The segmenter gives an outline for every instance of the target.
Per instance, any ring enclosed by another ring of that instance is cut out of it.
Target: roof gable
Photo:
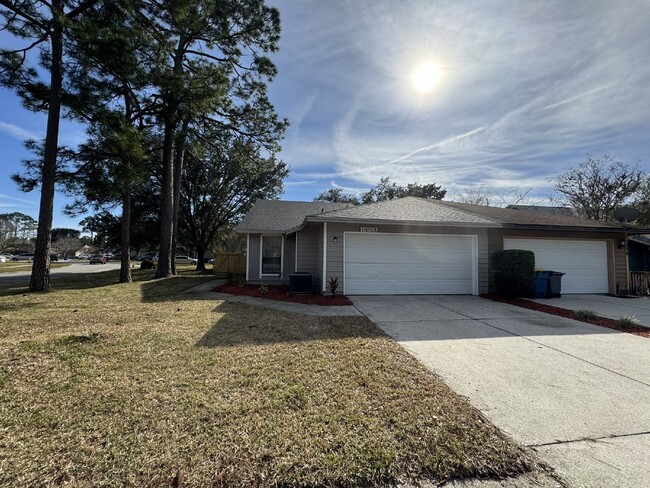
[[[237,232],[275,232],[282,233],[300,226],[307,215],[319,214],[344,208],[349,204],[341,203],[307,202],[272,200],[258,200],[245,216],[237,228]]]

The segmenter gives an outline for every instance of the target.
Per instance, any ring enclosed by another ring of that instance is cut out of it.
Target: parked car
[[[106,256],[102,255],[91,255],[89,259],[89,264],[105,264],[108,260]]]
[[[58,255],[54,254],[51,254],[50,258],[51,262],[58,261]]]
[[[2,263],[6,262],[10,260],[7,256],[3,255],[0,255],[0,263]]]
[[[32,261],[34,257],[34,253],[20,253],[22,254],[15,255],[13,256],[12,261]]]
[[[197,259],[191,258],[185,255],[177,255],[175,258],[176,264],[177,264],[184,265],[182,264],[196,265],[197,263]]]
[[[146,261],[157,262],[158,260],[158,256],[153,254],[148,254],[138,259],[141,261]]]

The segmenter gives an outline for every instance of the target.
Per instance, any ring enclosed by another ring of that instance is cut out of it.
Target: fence
[[[243,274],[246,272],[246,256],[242,254],[231,254],[223,253],[214,255],[214,272],[216,276],[225,277],[228,273]]]
[[[650,294],[650,272],[630,272],[630,278],[631,292],[637,294],[643,294],[645,295]]]

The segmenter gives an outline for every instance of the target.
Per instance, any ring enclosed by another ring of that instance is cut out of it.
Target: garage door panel
[[[562,278],[562,292],[567,294],[576,293],[605,293],[609,292],[608,279],[607,248],[607,241],[589,240],[528,239],[522,238],[504,238],[504,249],[524,249],[534,251],[536,268],[557,271],[566,273]]]
[[[345,249],[345,293],[350,295],[359,294],[472,294],[474,290],[474,236],[458,236],[367,234],[346,234]]]

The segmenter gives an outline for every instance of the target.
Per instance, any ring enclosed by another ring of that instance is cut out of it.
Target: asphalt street
[[[115,269],[119,269],[120,265],[119,261],[109,262],[103,265],[99,264],[90,265],[87,261],[79,262],[74,261],[69,266],[52,268],[50,272],[52,277],[68,275],[94,273],[106,271]],[[27,285],[29,282],[31,271],[20,271],[11,273],[0,273],[0,286],[4,286],[19,285],[23,284]]]

